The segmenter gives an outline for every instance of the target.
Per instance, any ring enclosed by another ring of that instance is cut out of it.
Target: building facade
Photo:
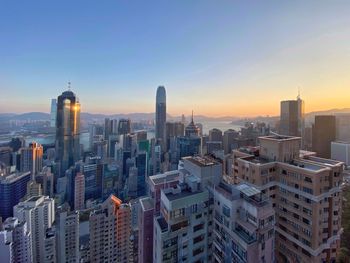
[[[234,169],[234,179],[236,183],[245,182],[253,185],[269,197],[275,210],[276,218],[276,261],[281,262],[334,262],[339,246],[341,230],[341,190],[340,185],[342,181],[343,163],[337,161],[316,157],[314,152],[300,151],[301,140],[299,137],[283,136],[270,136],[260,137],[260,147],[243,148],[233,151]]]
[[[77,97],[72,91],[69,90],[64,92],[58,97],[57,102],[56,129],[56,158],[60,163],[60,174],[63,175],[65,171],[77,161],[80,159],[80,105],[79,101]]]

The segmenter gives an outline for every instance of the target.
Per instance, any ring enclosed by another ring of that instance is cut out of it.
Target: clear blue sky
[[[173,114],[190,113],[193,108],[198,114],[217,115],[239,115],[278,114],[279,100],[295,98],[299,86],[306,101],[307,111],[333,107],[350,107],[350,92],[343,93],[350,90],[350,1],[207,1],[203,0],[157,1],[0,1],[0,112],[49,111],[50,98],[56,97],[66,88],[68,80],[72,82],[72,89],[79,96],[83,111],[107,113],[130,112],[150,112],[154,110],[156,87],[165,84],[167,91],[169,112]]]

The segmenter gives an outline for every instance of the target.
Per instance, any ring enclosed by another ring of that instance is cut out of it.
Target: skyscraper
[[[65,171],[79,159],[80,151],[80,145],[79,141],[80,131],[80,104],[77,97],[71,90],[67,90],[60,95],[57,100],[57,107],[56,130],[56,155],[57,159],[61,162],[61,166],[60,175],[63,175]]]
[[[222,131],[216,128],[209,130],[209,141],[220,141],[220,143],[223,139],[223,136]]]
[[[25,172],[30,171],[32,180],[36,180],[35,179],[36,174],[42,170],[43,152],[43,147],[39,144],[35,142],[29,143],[29,147],[21,148],[20,152],[21,152],[20,164],[20,168],[21,172]]]
[[[51,103],[50,118],[50,127],[55,127],[56,123],[57,107],[57,100],[55,99],[51,99]]]
[[[159,86],[157,90],[156,97],[156,107],[155,126],[156,124],[155,131],[155,138],[161,140],[164,144],[165,140],[165,134],[166,114],[166,91],[164,87],[165,86]]]
[[[331,158],[331,142],[336,140],[336,117],[334,116],[328,116],[324,115],[324,116],[320,115],[322,116],[315,116],[315,122],[312,128],[312,150],[317,153],[319,157],[327,158]]]
[[[281,101],[280,112],[280,134],[284,135],[301,137],[303,136],[304,126],[304,101],[300,98],[299,94],[296,100]]]
[[[124,135],[130,133],[131,133],[131,120],[129,119],[120,119],[118,123],[118,134],[120,135]]]
[[[13,215],[13,207],[26,195],[27,185],[30,180],[30,172],[22,172],[20,173],[14,173],[0,176],[0,216],[3,220]]]
[[[230,153],[233,147],[233,145],[236,137],[237,138],[239,135],[240,134],[236,131],[232,129],[231,129],[224,131],[223,139],[223,143],[224,153],[226,154]]]
[[[80,210],[84,209],[85,199],[85,175],[79,172],[75,177],[74,182],[74,209],[76,210]]]
[[[185,136],[188,137],[199,137],[200,135],[200,128],[194,123],[193,110],[192,113],[191,121],[187,127],[185,129]]]

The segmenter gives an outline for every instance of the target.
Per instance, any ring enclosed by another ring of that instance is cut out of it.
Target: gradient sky
[[[65,89],[68,81],[72,81],[72,90],[79,96],[83,111],[105,113],[154,112],[156,89],[158,85],[166,85],[168,110],[170,114],[190,114],[192,109],[197,113],[213,116],[234,115],[238,116],[273,115],[279,114],[279,100],[294,99],[300,87],[302,97],[306,102],[306,111],[350,107],[350,1],[235,1],[231,0],[209,1],[204,0],[154,1],[61,1],[0,1],[0,112],[49,111],[50,99],[56,97]]]

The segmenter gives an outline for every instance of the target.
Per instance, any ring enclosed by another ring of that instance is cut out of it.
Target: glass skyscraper
[[[166,115],[166,91],[164,87],[165,86],[159,86],[157,90],[156,97],[156,104],[155,129],[155,138],[162,141],[164,144],[165,140],[165,135]]]
[[[65,171],[77,161],[80,157],[80,144],[79,140],[80,132],[80,104],[77,97],[72,91],[69,90],[64,92],[58,97],[57,102],[56,134],[56,159],[61,163],[60,170],[60,175],[64,175]]]

